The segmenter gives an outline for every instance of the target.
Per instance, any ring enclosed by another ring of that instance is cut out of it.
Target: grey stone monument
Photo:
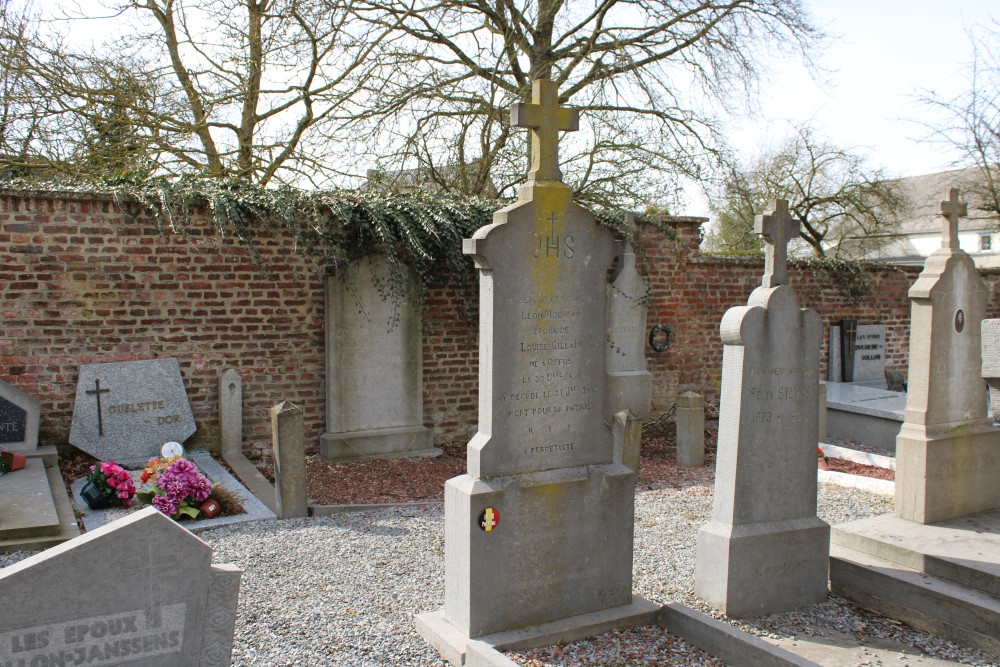
[[[229,368],[220,374],[218,386],[219,391],[220,434],[221,453],[225,459],[243,456],[243,378],[236,369]]]
[[[615,414],[622,410],[627,410],[640,419],[649,419],[652,397],[652,375],[647,369],[645,355],[647,307],[647,286],[636,268],[636,258],[630,243],[625,240],[618,267],[608,286],[608,309],[607,348],[604,420],[611,422]],[[628,223],[634,227],[634,214],[628,214]]]
[[[923,271],[909,292],[911,303],[911,326],[907,400],[903,424],[896,442],[896,515],[917,523],[930,523],[1000,508],[1000,434],[986,415],[986,384],[982,379],[981,324],[985,315],[987,292],[971,257],[959,247],[957,228],[959,217],[967,214],[966,204],[959,201],[958,189],[950,189],[941,209],[945,220],[942,247],[928,258]]]
[[[0,449],[16,452],[31,451],[37,449],[41,404],[36,398],[14,386],[0,380]]]
[[[533,82],[533,103],[514,106],[511,125],[532,128],[532,167],[518,202],[496,213],[493,222],[465,241],[463,250],[474,258],[480,277],[480,355],[479,430],[468,445],[468,473],[446,482],[445,601],[443,610],[417,616],[418,631],[453,664],[461,664],[469,638],[487,639],[515,629],[523,639],[544,635],[544,625],[558,621],[571,638],[581,616],[597,614],[611,622],[644,622],[655,606],[632,595],[632,565],[635,473],[615,459],[613,443],[602,416],[605,375],[607,270],[614,255],[614,239],[588,211],[572,203],[572,190],[561,181],[557,155],[559,130],[577,129],[577,112],[559,107],[556,85],[547,80]]]
[[[177,359],[163,359],[87,364],[80,367],[69,442],[103,461],[113,460],[125,464],[143,464],[150,458],[159,454],[161,446],[168,441],[185,442],[196,429]]]
[[[230,565],[211,565],[212,548],[154,508],[150,507],[0,570],[0,606],[17,612],[0,614],[0,665],[116,665],[124,667],[225,667],[230,665],[241,571]]]
[[[704,432],[705,423],[704,412],[704,397],[694,392],[687,391],[679,395],[677,400],[676,419],[676,462],[679,467],[695,467],[704,465],[705,457]]]
[[[420,307],[412,277],[408,282],[404,295],[389,294],[392,277],[388,259],[372,256],[351,263],[345,272],[326,278],[326,359],[327,431],[320,437],[321,458],[333,461],[378,458],[437,456],[441,451],[433,446],[433,434],[423,423],[422,343]]]
[[[981,329],[982,363],[982,376],[988,384],[992,417],[995,422],[1000,422],[1000,319],[983,319]]]
[[[826,598],[830,528],[817,515],[816,447],[818,439],[817,401],[821,326],[817,313],[799,307],[797,296],[787,283],[786,260],[787,242],[798,234],[799,222],[790,216],[786,200],[773,200],[767,213],[756,218],[755,230],[767,240],[763,283],[750,295],[747,306],[731,308],[723,317],[720,328],[724,346],[715,490],[712,518],[698,533],[695,589],[697,594],[729,616],[755,616],[812,605]]]
[[[302,410],[287,400],[273,407],[270,411],[274,460],[276,513],[279,518],[308,517],[307,482],[304,436],[304,416]]]

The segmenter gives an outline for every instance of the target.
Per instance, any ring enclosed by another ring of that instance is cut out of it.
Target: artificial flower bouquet
[[[142,473],[141,478],[144,483],[136,495],[142,503],[151,504],[163,513],[177,520],[185,516],[197,519],[200,512],[199,507],[211,496],[212,486],[209,480],[198,471],[194,463],[181,457],[173,457],[168,459],[151,459]]]
[[[89,489],[85,484],[84,498],[93,510],[98,508],[94,505],[110,506],[115,504],[128,508],[136,494],[136,490],[130,474],[114,461],[99,463],[90,467],[86,478],[89,483]]]

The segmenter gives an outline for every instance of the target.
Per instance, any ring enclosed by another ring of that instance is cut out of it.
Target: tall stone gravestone
[[[0,617],[0,665],[115,665],[123,667],[224,667],[230,664],[241,570],[229,565],[211,565],[212,550],[209,546],[154,508],[148,508],[0,570],[0,604],[6,611]]]
[[[371,458],[437,456],[441,451],[433,446],[433,434],[423,423],[422,343],[420,307],[415,294],[414,282],[407,269],[405,293],[402,297],[388,293],[393,279],[388,261],[381,257],[368,257],[351,263],[345,272],[326,278],[326,358],[327,432],[321,436],[321,457],[335,461]]]
[[[630,244],[626,239],[619,261],[619,266],[608,286],[608,316],[606,360],[607,376],[605,391],[604,419],[610,423],[617,412],[627,409],[640,419],[649,419],[652,396],[652,374],[647,370],[645,352],[647,306],[646,301],[648,295],[646,285],[636,267],[636,257]],[[634,216],[629,213],[629,224],[634,226]]]
[[[896,515],[917,523],[930,523],[1000,508],[1000,435],[986,415],[986,384],[982,379],[981,324],[985,315],[987,291],[970,256],[959,247],[957,228],[959,217],[967,214],[966,204],[960,202],[958,189],[950,189],[941,209],[945,220],[942,247],[927,258],[924,269],[908,293],[911,301],[911,327],[907,401],[903,424],[896,442]]]
[[[113,460],[128,465],[143,464],[151,457],[158,455],[164,442],[173,441],[184,443],[196,429],[177,359],[170,358],[81,365],[80,369],[69,442],[103,461]]]
[[[494,223],[482,228],[463,244],[465,252],[473,256],[480,275],[480,353],[479,430],[468,445],[468,473],[446,482],[445,601],[443,610],[416,617],[419,631],[448,659],[459,665],[466,641],[517,628],[528,637],[533,626],[607,609],[609,619],[631,614],[642,604],[632,596],[633,517],[635,473],[614,460],[612,440],[603,423],[605,360],[606,275],[614,253],[614,239],[588,211],[572,203],[572,190],[561,182],[557,156],[558,131],[577,129],[577,112],[558,107],[556,86],[550,81],[534,81],[532,103],[514,106],[511,124],[532,129],[532,169],[516,203],[495,214]]]
[[[818,440],[817,402],[821,324],[815,311],[800,308],[795,292],[787,285],[786,258],[787,242],[798,234],[799,224],[788,212],[786,201],[774,200],[767,214],[757,217],[755,230],[766,238],[766,262],[762,285],[750,295],[747,306],[729,309],[720,325],[724,347],[714,505],[711,522],[701,528],[698,535],[695,590],[697,594],[730,616],[762,615],[810,605],[826,598],[830,528],[817,515],[816,444]]]
[[[0,380],[0,449],[17,452],[30,451],[37,449],[40,418],[40,403],[37,399],[16,387]]]

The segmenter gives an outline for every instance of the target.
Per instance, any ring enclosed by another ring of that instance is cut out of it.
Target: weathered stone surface
[[[480,429],[469,445],[469,473],[477,477],[491,477],[583,465],[598,465],[611,462],[611,440],[603,426],[605,360],[606,272],[613,258],[614,242],[609,231],[597,225],[592,214],[571,202],[572,191],[567,187],[543,189],[535,186],[536,199],[519,202],[497,213],[493,224],[480,229],[464,245],[467,254],[472,254],[480,271]]]
[[[652,374],[647,371],[645,355],[647,307],[647,287],[636,267],[636,257],[630,244],[626,240],[617,269],[608,286],[608,315],[606,359],[607,377],[606,384],[604,417],[609,423],[620,410],[628,410],[640,419],[649,419],[652,397]],[[634,224],[631,213],[628,224]]]
[[[39,401],[27,393],[12,385],[0,380],[0,449],[17,452],[30,451],[36,449],[38,445],[38,434],[41,406]]]
[[[345,460],[439,455],[441,451],[432,446],[433,433],[423,425],[422,345],[420,305],[411,273],[406,267],[395,267],[403,275],[405,294],[393,288],[395,277],[387,259],[380,257],[369,257],[351,263],[343,273],[326,277],[326,349],[327,431],[321,438],[321,456],[328,460]]]
[[[628,410],[622,410],[615,415],[612,424],[612,432],[614,449],[613,462],[623,464],[638,475],[641,458],[642,421]]]
[[[240,571],[232,566],[212,566],[210,547],[155,509],[148,508],[109,525],[0,570],[0,605],[18,612],[0,615],[0,664],[110,664],[128,667],[224,667],[230,663]]]
[[[810,605],[825,598],[829,526],[817,517],[816,445],[818,438],[817,397],[821,332],[818,314],[800,307],[794,291],[784,283],[784,244],[767,253],[763,285],[751,293],[747,306],[729,309],[720,326],[724,347],[715,491],[712,520],[698,532],[695,592],[730,616],[760,615]],[[771,246],[785,242],[797,232],[798,224],[788,213],[786,203],[777,199],[768,214],[758,217],[758,226]]]
[[[275,474],[275,497],[277,505],[276,514],[281,518],[308,517],[307,483],[304,435],[304,416],[300,408],[286,401],[270,408]]]
[[[224,458],[242,456],[243,426],[243,378],[236,369],[227,369],[219,375],[219,403],[221,452]]]
[[[161,446],[168,441],[183,442],[196,431],[195,423],[176,358],[81,365],[80,370],[69,442],[103,461],[112,460],[127,464],[140,464],[159,454]]]
[[[676,424],[676,459],[678,467],[694,467],[704,465],[705,452],[704,439],[704,399],[700,394],[688,391],[678,396],[675,420]]]
[[[907,400],[903,424],[896,442],[896,515],[923,524],[1000,508],[1000,433],[986,416],[986,385],[982,378],[981,324],[985,315],[987,291],[970,256],[951,242],[959,215],[965,215],[957,190],[950,191],[949,200],[942,203],[942,215],[947,218],[943,247],[928,258],[923,271],[909,292],[911,303],[911,326]]]
[[[60,533],[60,522],[43,462],[37,459],[30,459],[25,468],[1,477],[0,482],[0,540],[10,540],[30,537],[54,535]]]

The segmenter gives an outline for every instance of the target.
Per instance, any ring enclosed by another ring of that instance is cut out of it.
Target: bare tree
[[[372,150],[358,157],[386,171],[421,168],[429,180],[446,189],[478,195],[493,186],[502,194],[510,194],[525,174],[526,142],[521,133],[512,133],[507,120],[510,104],[530,99],[531,79],[550,76],[560,87],[560,102],[581,109],[584,129],[561,154],[564,173],[582,198],[604,203],[635,203],[667,188],[665,177],[681,174],[697,178],[715,158],[720,145],[713,114],[747,100],[762,66],[756,55],[770,48],[805,55],[820,36],[798,0],[650,0],[600,0],[590,3],[571,3],[560,0],[353,0],[356,19],[394,35],[379,54],[366,90],[373,103],[347,122],[354,136],[362,137]]]
[[[197,173],[216,178],[238,178],[264,184],[274,181],[323,183],[340,173],[323,146],[323,127],[350,106],[364,78],[364,67],[385,36],[378,27],[349,25],[348,6],[289,0],[122,0],[113,8],[119,17],[132,19],[137,30],[92,54],[74,51],[55,35],[38,35],[16,54],[17,69],[44,88],[53,105],[47,116],[58,116],[64,127],[76,127],[77,132],[65,132],[58,150],[35,143],[35,155],[54,169],[79,172],[82,163],[100,172],[110,155],[113,136],[129,139],[119,146],[129,152],[144,151],[149,168],[162,173]]]
[[[751,250],[760,248],[760,242],[752,232],[755,215],[762,213],[770,200],[776,198],[788,199],[790,212],[802,222],[800,236],[819,258],[830,252],[841,258],[855,258],[885,243],[891,237],[908,205],[896,182],[886,179],[880,170],[869,167],[864,157],[849,149],[842,148],[821,140],[810,126],[805,125],[776,149],[764,152],[747,164],[732,163],[718,191],[711,195],[711,207],[719,225],[707,245],[716,250]]]
[[[973,58],[967,69],[969,88],[963,94],[949,99],[930,93],[923,95],[923,101],[930,106],[944,111],[951,123],[933,128],[932,137],[956,149],[961,157],[956,166],[976,166],[981,173],[980,184],[965,193],[973,204],[982,210],[1000,214],[1000,22],[994,21],[991,26],[971,30],[970,37],[973,47]]]

